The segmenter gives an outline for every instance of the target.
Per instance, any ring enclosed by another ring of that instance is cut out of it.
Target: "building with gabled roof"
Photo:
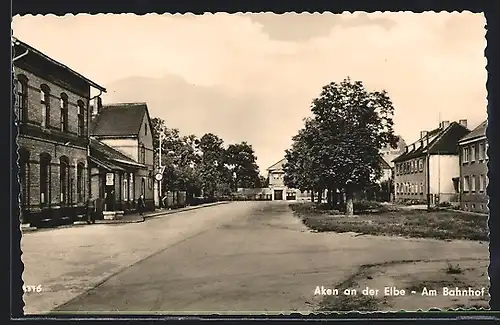
[[[395,166],[394,181],[396,201],[413,201],[431,204],[442,202],[458,201],[459,156],[458,141],[471,131],[467,128],[467,120],[461,120],[457,122],[442,121],[439,127],[430,131],[421,131],[419,139],[405,147],[405,152],[393,160]]]
[[[21,191],[21,222],[31,224],[35,226],[49,223],[58,225],[59,221],[71,222],[85,217],[87,210],[87,204],[90,196],[88,158],[89,145],[89,124],[90,116],[88,107],[91,100],[91,89],[96,89],[102,94],[106,89],[65,65],[57,61],[26,43],[16,38],[12,38],[13,51],[14,103],[15,120],[19,132],[17,140],[19,148],[19,172]]]
[[[97,193],[95,198],[99,197],[105,201],[105,209],[112,218],[123,212],[136,210],[138,197],[143,194],[146,204],[150,209],[154,209],[155,202],[154,157],[153,138],[151,121],[146,103],[116,103],[104,105],[97,100],[92,107],[92,119],[90,131],[92,143],[91,160],[93,193]]]
[[[488,124],[487,120],[480,124],[469,133],[458,141],[460,156],[459,166],[460,168],[460,200],[461,210],[484,213],[488,213],[488,196],[486,192],[488,181],[488,169],[487,165],[488,159],[488,143],[486,135],[486,131]]]
[[[284,177],[285,173],[284,170],[284,166],[286,163],[286,158],[284,158],[270,166],[267,170],[268,174],[268,191],[271,194],[272,200],[296,200],[301,194],[300,190],[288,188],[284,183]]]

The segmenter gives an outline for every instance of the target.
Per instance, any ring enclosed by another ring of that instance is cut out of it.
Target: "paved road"
[[[313,296],[316,286],[331,286],[342,281],[364,264],[382,263],[395,260],[433,260],[475,258],[483,255],[487,257],[487,245],[471,242],[446,242],[442,241],[363,236],[356,237],[352,234],[321,234],[309,232],[293,215],[286,204],[273,202],[242,202],[223,207],[203,210],[206,215],[227,211],[234,213],[232,217],[214,224],[182,241],[159,250],[153,255],[125,269],[97,287],[59,307],[55,311],[69,311],[168,312],[196,312],[200,313],[249,312],[311,311],[319,298]],[[154,227],[167,227],[167,223],[159,220]]]

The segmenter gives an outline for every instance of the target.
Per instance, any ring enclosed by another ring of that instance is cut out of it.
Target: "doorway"
[[[283,200],[283,190],[274,190],[274,200]]]

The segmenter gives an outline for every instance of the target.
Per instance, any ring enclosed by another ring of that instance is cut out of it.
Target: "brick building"
[[[154,209],[155,205],[154,198],[154,157],[152,126],[151,121],[146,103],[123,103],[103,105],[98,99],[92,107],[91,138],[91,158],[90,162],[91,172],[92,200],[99,198],[104,199],[106,214],[111,218],[136,209],[137,200],[142,193],[148,209]]]
[[[421,131],[419,139],[407,146],[404,153],[393,160],[395,167],[395,174],[394,181],[396,201],[413,201],[432,204],[443,202],[458,202],[458,192],[459,163],[458,140],[470,132],[467,128],[467,119],[456,122],[443,121],[438,128],[431,131]]]
[[[13,65],[15,102],[14,106],[19,132],[18,138],[20,193],[21,222],[37,224],[47,219],[74,219],[85,214],[86,204],[89,197],[87,159],[89,140],[88,132],[89,112],[88,108],[91,100],[91,86],[103,93],[105,89],[66,66],[56,61],[22,41],[13,38],[13,50],[16,56]]]
[[[461,209],[468,211],[488,213],[488,197],[486,191],[488,180],[487,174],[488,170],[487,166],[488,158],[487,152],[488,146],[486,135],[487,121],[486,120],[459,141],[460,153],[460,201]]]

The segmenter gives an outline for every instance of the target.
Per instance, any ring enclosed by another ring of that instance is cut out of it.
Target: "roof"
[[[42,57],[52,63],[68,71],[77,77],[85,81],[90,85],[97,89],[102,90],[100,91],[106,92],[106,89],[102,86],[101,86],[87,78],[65,65],[53,59],[35,48],[20,40],[14,37],[12,37],[12,43],[19,46],[23,47],[27,50],[36,54]]]
[[[115,165],[114,163],[121,163],[134,166],[140,167],[144,167],[144,165],[138,163],[129,157],[117,150],[111,147],[96,139],[91,138],[90,140],[91,154],[91,158],[98,159],[106,165],[111,168]],[[95,156],[101,156],[108,161],[103,162],[103,160]],[[94,151],[94,155],[92,155],[92,151]],[[110,160],[112,163],[109,163]]]
[[[103,105],[102,109],[92,122],[91,127],[91,134],[95,136],[124,136],[137,135],[139,134],[143,119],[147,112],[147,103],[112,103],[114,104]]]
[[[392,169],[392,168],[387,162],[381,155],[379,155],[379,159],[382,169]]]
[[[482,137],[486,135],[486,131],[488,124],[488,120],[485,120],[479,125],[469,133],[466,135],[461,139],[460,138],[460,142],[464,142],[469,140],[473,140],[473,139]]]
[[[269,171],[283,169],[284,167],[285,162],[286,164],[286,159],[284,158],[270,166],[267,170]]]
[[[467,128],[457,122],[453,122],[445,129],[438,128],[428,132],[426,137],[430,140],[428,144],[420,146],[418,144],[419,140],[413,144],[416,148],[413,150],[404,153],[393,160],[393,162],[400,162],[419,157],[425,154],[458,154],[458,140],[470,131]]]

